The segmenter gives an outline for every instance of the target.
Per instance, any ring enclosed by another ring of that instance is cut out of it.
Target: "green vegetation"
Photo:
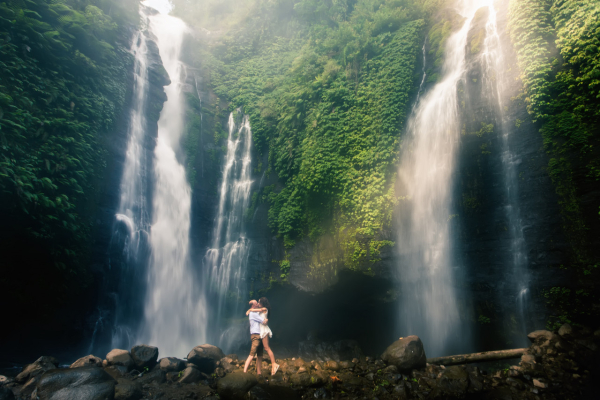
[[[49,290],[51,282],[61,282],[59,294],[64,294],[75,282],[82,283],[86,271],[83,267],[90,240],[89,236],[96,195],[106,164],[107,133],[112,130],[124,104],[127,88],[126,76],[131,72],[132,58],[119,40],[129,39],[122,27],[127,23],[136,23],[137,5],[135,1],[37,0],[0,2],[0,221],[12,230],[6,230],[1,238],[4,262],[12,267],[20,263],[29,264],[35,262],[42,273],[28,279],[37,280]],[[18,301],[26,292],[18,285],[2,285],[1,291]],[[28,270],[19,266],[14,272]],[[27,242],[31,251],[22,247]]]
[[[342,249],[344,262],[351,267],[377,261],[380,248],[394,243],[380,239],[381,232],[390,224],[392,211],[398,200],[393,191],[396,165],[407,108],[415,87],[417,61],[424,38],[425,20],[441,2],[406,0],[302,0],[249,1],[246,5],[245,18],[239,18],[236,9],[210,1],[198,7],[181,0],[175,2],[175,12],[193,25],[227,29],[223,36],[201,51],[198,63],[211,69],[211,82],[218,97],[231,102],[230,110],[242,106],[250,116],[255,144],[260,152],[269,154],[269,170],[276,172],[281,184],[269,192],[269,224],[288,248],[307,235],[315,244],[325,236],[336,238]],[[191,17],[214,7],[222,11],[222,20],[205,21]]]
[[[569,268],[580,277],[579,288],[552,288],[544,293],[550,305],[557,311],[559,320],[576,322],[584,319],[583,302],[582,297],[598,299],[598,293],[585,287],[598,280],[597,270],[588,266],[598,263],[590,244],[589,217],[595,217],[600,203],[599,195],[592,195],[591,213],[582,206],[582,196],[587,187],[596,185],[599,179],[600,147],[600,46],[600,3],[592,0],[571,1],[565,0],[510,0],[510,27],[511,37],[516,48],[525,91],[521,96],[525,99],[532,118],[540,124],[546,150],[550,156],[548,171],[558,194],[564,229],[573,251],[573,259]]]

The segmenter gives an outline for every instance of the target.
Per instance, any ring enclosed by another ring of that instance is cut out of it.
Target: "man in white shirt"
[[[263,347],[262,340],[260,336],[260,323],[267,325],[268,319],[260,316],[258,312],[250,312],[249,314],[251,339],[252,343],[250,354],[245,363],[244,371],[246,373],[255,354],[257,356],[256,371],[259,376],[261,373],[261,368],[263,353]],[[259,303],[255,300],[250,301],[251,308],[257,308]]]

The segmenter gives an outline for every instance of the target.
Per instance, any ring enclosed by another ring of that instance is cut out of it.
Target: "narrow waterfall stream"
[[[181,154],[180,142],[183,128],[183,117],[184,101],[182,90],[185,69],[180,60],[180,54],[187,27],[181,20],[161,12],[149,17],[149,28],[156,37],[163,64],[171,80],[171,84],[165,88],[168,100],[164,104],[158,123],[158,134],[155,152],[154,175],[153,216],[150,238],[152,253],[148,270],[148,277],[144,316],[144,322],[138,335],[139,340],[159,347],[163,356],[183,356],[193,347],[205,340],[205,328],[204,303],[195,287],[191,272],[189,256],[189,241],[191,198],[191,191],[184,166],[178,158]],[[160,4],[170,4],[166,0]]]
[[[503,172],[505,196],[503,207],[505,211],[510,237],[510,252],[507,256],[506,262],[511,271],[507,279],[508,286],[503,295],[503,299],[514,299],[516,316],[520,332],[518,345],[526,346],[528,342],[526,336],[529,331],[527,311],[528,307],[529,285],[528,263],[518,196],[518,185],[517,166],[521,161],[520,157],[511,150],[510,143],[510,136],[515,130],[513,122],[507,119],[505,104],[509,83],[505,72],[508,68],[503,51],[497,23],[497,11],[492,0],[488,5],[489,16],[486,26],[486,38],[484,42],[484,51],[482,55],[484,71],[484,89],[494,104],[501,135]]]
[[[244,293],[241,284],[244,279],[250,246],[250,242],[246,237],[245,226],[246,212],[248,208],[252,183],[251,176],[251,160],[252,134],[248,116],[244,115],[240,122],[236,123],[233,111],[229,116],[228,127],[227,152],[225,158],[220,189],[218,211],[214,227],[212,248],[207,251],[205,258],[205,265],[204,269],[207,274],[205,281],[210,284],[209,291],[215,293],[218,303],[210,308],[215,311],[212,320],[216,326],[221,326],[220,322],[227,297],[240,298]],[[236,339],[236,334],[231,330],[215,339],[227,350]],[[238,109],[236,116],[242,115]]]
[[[139,316],[144,308],[140,298],[144,296],[137,290],[130,290],[135,282],[143,279],[148,256],[150,221],[147,196],[149,173],[147,156],[145,146],[147,125],[145,116],[148,84],[148,52],[146,35],[142,31],[138,31],[131,46],[131,53],[135,53],[133,99],[128,130],[129,137],[120,189],[120,201],[116,218],[117,222],[112,242],[120,242],[123,249],[120,286],[116,300],[117,304],[112,342],[112,348],[128,348],[132,346],[135,334],[132,319],[139,323]],[[148,23],[147,16],[141,12],[139,13],[144,25]],[[93,337],[90,350],[95,346]]]
[[[471,342],[468,322],[460,319],[468,313],[461,312],[459,284],[462,280],[460,263],[453,251],[454,240],[450,222],[454,217],[452,191],[457,150],[461,135],[462,126],[458,98],[458,87],[466,78],[466,52],[468,34],[477,10],[486,5],[489,9],[486,25],[486,37],[480,62],[484,67],[484,97],[489,100],[498,119],[503,120],[503,82],[499,75],[503,67],[502,50],[496,26],[496,15],[492,0],[466,0],[458,3],[457,12],[465,18],[462,27],[447,39],[441,79],[414,107],[409,121],[399,174],[399,185],[405,198],[401,212],[398,239],[400,257],[398,273],[402,290],[399,324],[401,335],[415,334],[421,337],[430,356],[468,351]],[[518,214],[514,159],[508,148],[509,128],[504,120],[501,129],[503,147],[503,161],[507,200],[504,208],[511,223],[511,265],[514,270],[508,280],[519,285],[526,285],[523,235]]]

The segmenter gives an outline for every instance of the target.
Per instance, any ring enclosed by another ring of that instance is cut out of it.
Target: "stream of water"
[[[182,89],[185,79],[185,69],[180,59],[180,55],[184,37],[188,30],[184,22],[165,13],[168,0],[164,0],[156,7],[162,12],[149,17],[149,28],[156,38],[163,64],[172,82],[164,88],[168,99],[164,104],[158,123],[158,135],[154,152],[154,175],[153,216],[150,237],[152,251],[148,271],[144,316],[144,321],[138,334],[139,341],[158,346],[162,356],[174,356],[183,357],[194,346],[205,341],[205,303],[193,280],[189,256],[189,242],[191,199],[191,190],[181,158],[180,142],[184,125],[183,120],[184,100]]]
[[[249,217],[245,214],[248,209],[252,182],[251,175],[251,157],[252,135],[248,115],[241,115],[240,110],[230,113],[228,121],[228,128],[227,151],[224,162],[219,195],[219,204],[213,232],[213,241],[212,246],[205,255],[205,281],[210,284],[209,290],[215,294],[217,301],[211,308],[214,312],[215,318],[210,319],[215,326],[221,326],[221,319],[224,313],[223,308],[228,297],[240,303],[245,290],[242,286],[244,281],[249,252],[251,243],[246,236],[245,221]],[[230,329],[226,333],[215,339],[225,348],[229,349],[238,336]],[[240,117],[241,121],[236,122],[236,116]]]
[[[499,77],[504,66],[501,45],[497,27],[497,17],[492,0],[464,0],[457,3],[457,12],[465,18],[462,27],[448,38],[445,51],[445,58],[440,81],[424,95],[413,109],[409,121],[399,169],[399,184],[404,196],[400,219],[398,242],[400,257],[398,272],[401,288],[400,332],[404,335],[417,334],[423,341],[429,357],[470,350],[470,322],[462,320],[465,313],[461,312],[459,284],[462,280],[461,271],[453,251],[454,236],[451,228],[454,175],[458,145],[460,140],[461,126],[458,98],[458,87],[466,78],[466,50],[469,30],[478,8],[489,7],[488,19],[485,25],[486,35],[481,60],[483,67],[485,97],[491,100],[502,124],[503,160],[507,201],[504,206],[511,226],[511,261],[513,277],[507,278],[518,286],[526,284],[526,262],[522,229],[518,213],[518,200],[516,196],[515,157],[509,150],[508,136],[510,131],[504,117],[503,93],[504,83]],[[528,292],[525,285],[518,292],[524,298]]]

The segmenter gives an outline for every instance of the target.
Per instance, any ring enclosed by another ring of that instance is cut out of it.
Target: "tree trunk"
[[[528,348],[516,349],[484,352],[450,356],[434,358],[428,358],[426,362],[430,364],[447,365],[455,365],[480,362],[507,359],[520,358]]]

